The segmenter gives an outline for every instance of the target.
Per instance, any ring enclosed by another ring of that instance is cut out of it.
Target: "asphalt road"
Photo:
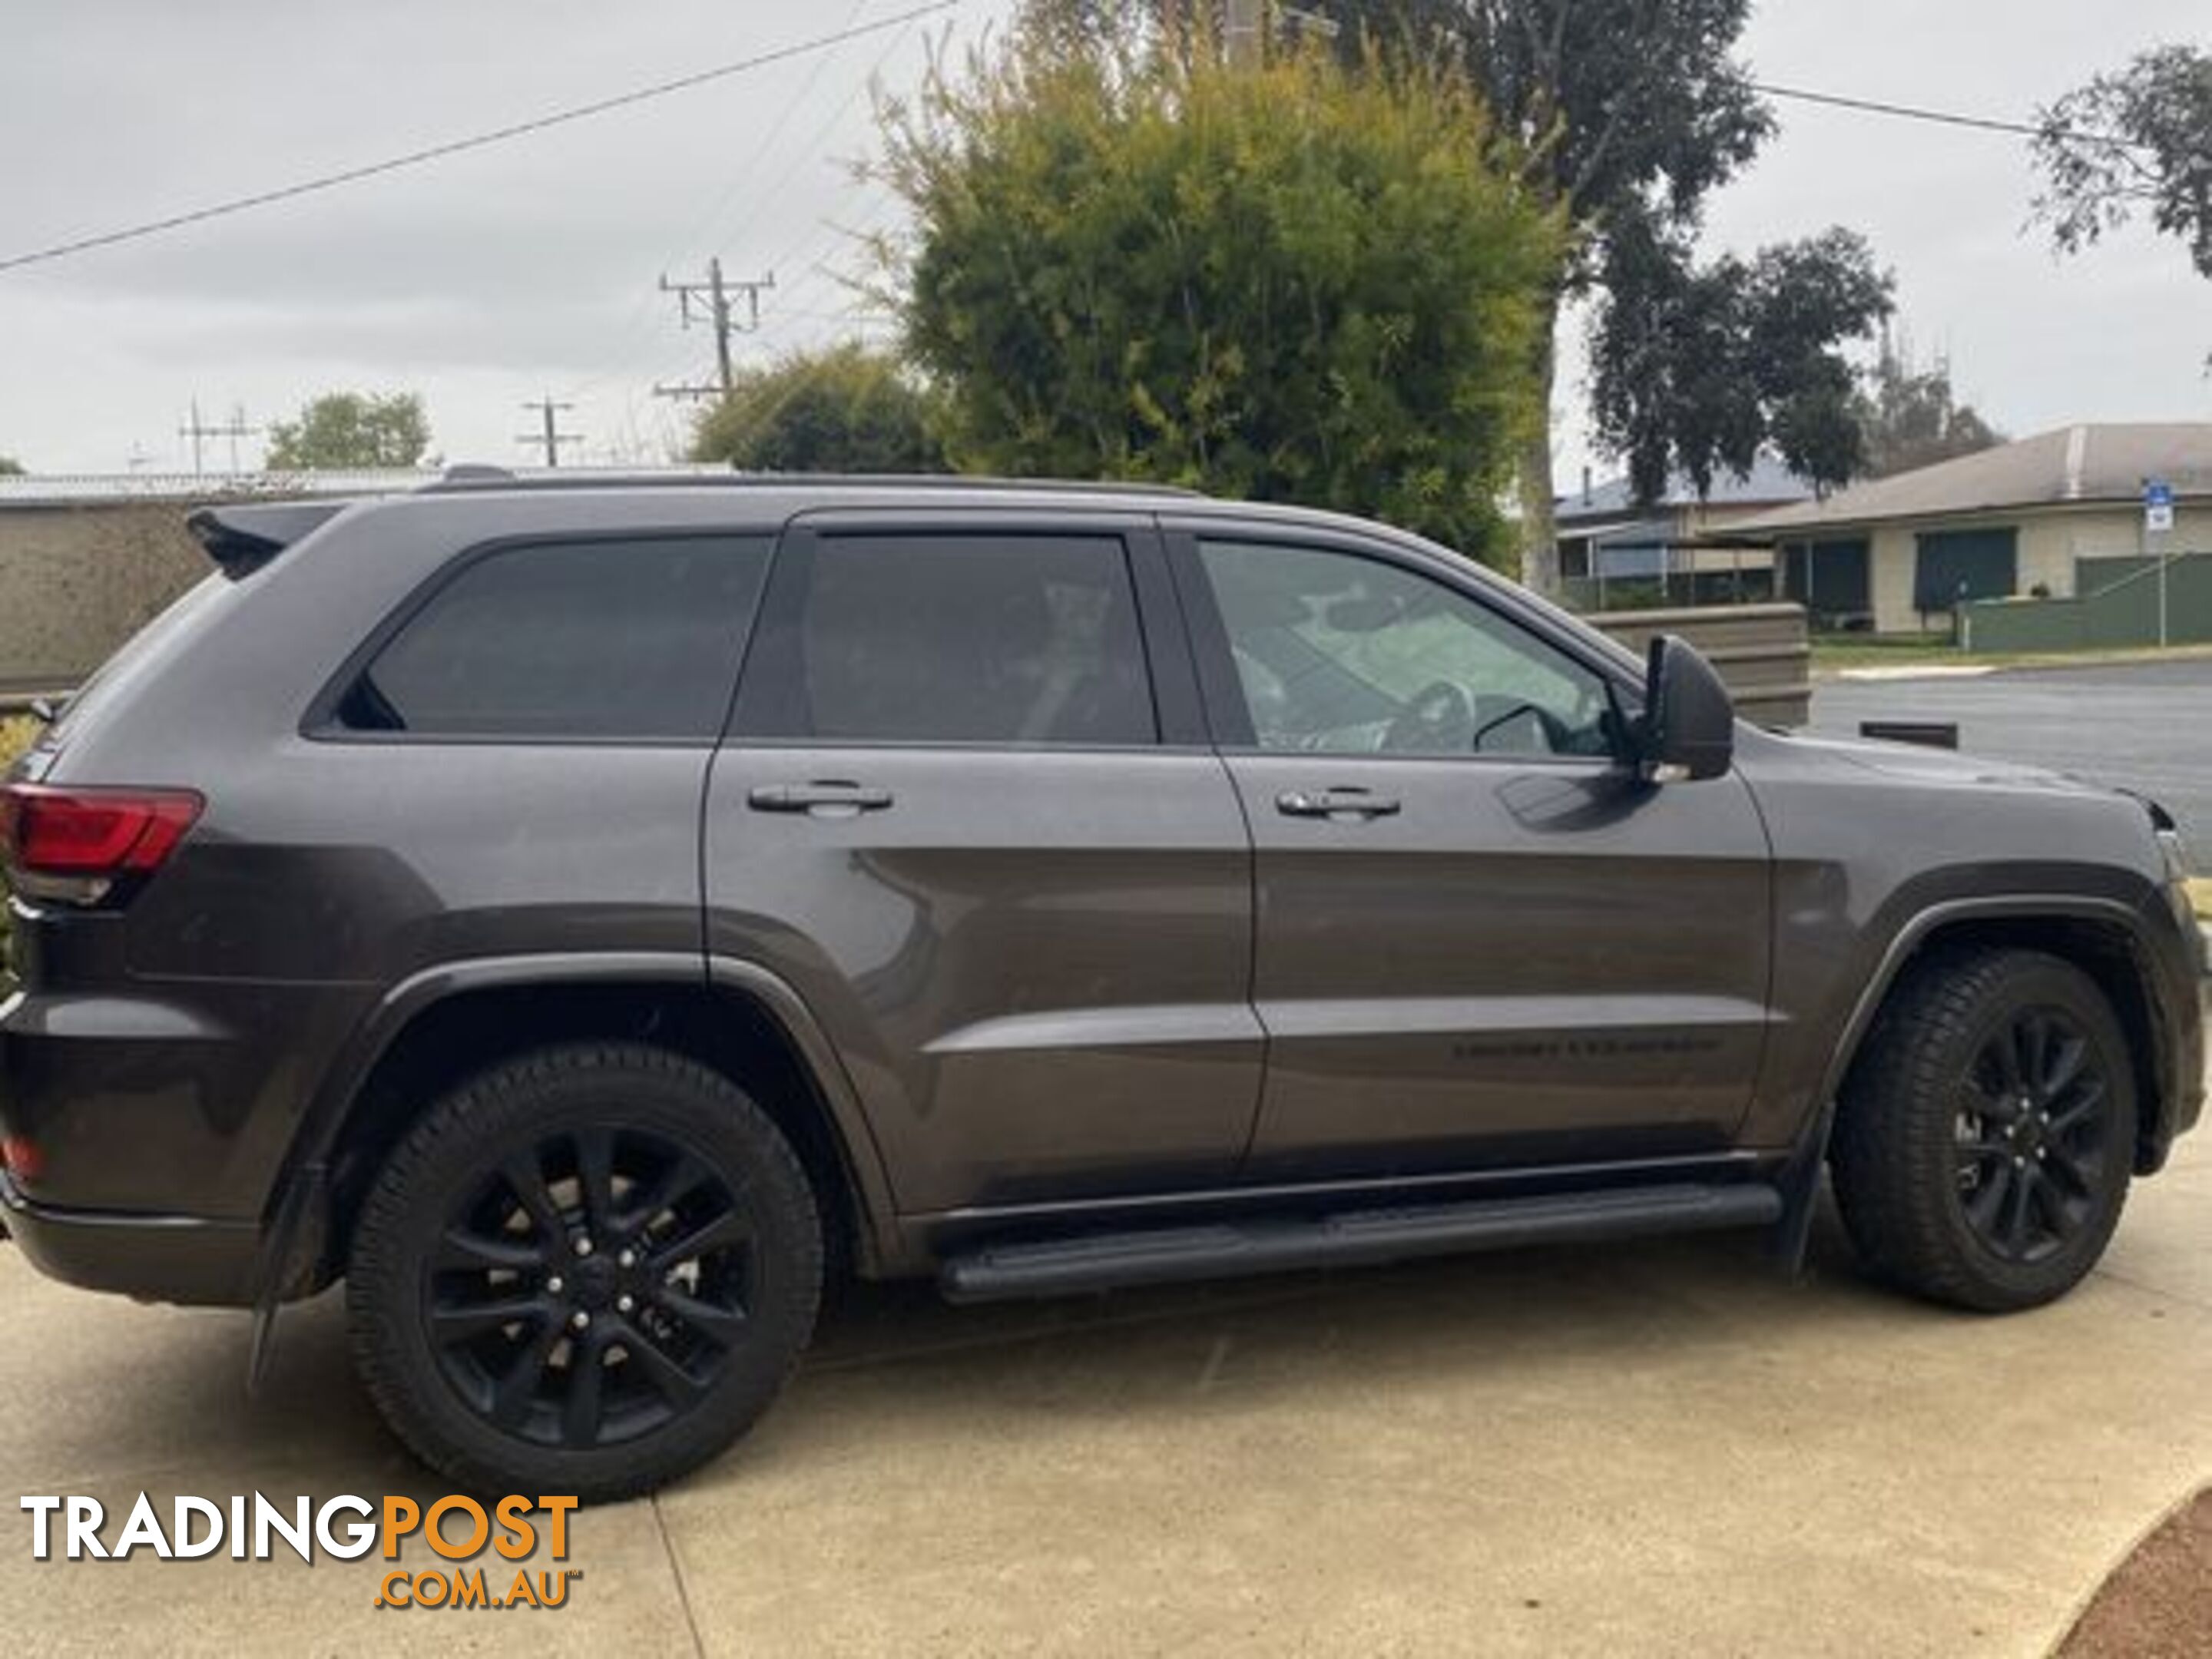
[[[1912,719],[1956,722],[1961,750],[2046,768],[2147,794],[2164,804],[2180,821],[2199,871],[2212,871],[2212,660],[2191,660],[2072,669],[2014,671],[1972,678],[1825,682],[1816,687],[1812,712],[1814,732],[1849,734],[1865,719]]]

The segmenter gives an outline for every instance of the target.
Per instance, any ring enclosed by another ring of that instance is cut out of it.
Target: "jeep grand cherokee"
[[[1753,1227],[1794,1256],[1824,1170],[1868,1267],[1907,1289],[1970,1310],[2023,1309],[2075,1284],[2202,1101],[2202,956],[2171,821],[2142,800],[2020,769],[1919,750],[1780,735],[1735,721],[1712,670],[1673,640],[1641,661],[1572,618],[1445,550],[1370,523],[1131,488],[789,477],[530,483],[478,475],[388,500],[211,507],[192,520],[216,568],[70,702],[0,793],[18,990],[0,1013],[0,1200],[26,1254],[60,1279],[161,1299],[273,1307],[343,1278],[361,1374],[395,1430],[432,1465],[478,1487],[611,1496],[647,1489],[714,1455],[763,1412],[807,1344],[827,1274],[930,1274],[962,1301],[1694,1228]]]

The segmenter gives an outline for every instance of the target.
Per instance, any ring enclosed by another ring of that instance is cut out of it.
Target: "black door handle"
[[[841,780],[820,780],[806,783],[759,786],[748,792],[748,805],[754,811],[784,813],[801,813],[826,817],[840,817],[888,809],[894,802],[890,791]]]
[[[1401,803],[1395,798],[1377,795],[1364,788],[1347,787],[1308,791],[1290,791],[1279,795],[1276,805],[1279,812],[1287,816],[1322,818],[1352,818],[1369,819],[1394,815],[1401,811]]]

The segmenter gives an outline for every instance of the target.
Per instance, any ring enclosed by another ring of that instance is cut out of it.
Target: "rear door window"
[[[1117,536],[1066,533],[827,533],[798,535],[785,548],[775,595],[740,695],[737,730],[746,736],[854,743],[956,743],[1018,746],[1153,744],[1159,732],[1125,544]]]
[[[760,594],[772,542],[766,537],[670,537],[542,542],[503,547],[470,560],[405,621],[350,687],[338,709],[343,727],[433,737],[702,741],[718,733],[728,706],[742,646]]]

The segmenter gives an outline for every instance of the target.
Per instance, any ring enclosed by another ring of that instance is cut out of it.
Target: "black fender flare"
[[[858,1094],[832,1043],[804,999],[783,977],[754,961],[673,951],[589,952],[532,953],[457,960],[421,969],[392,987],[344,1042],[302,1116],[264,1208],[263,1242],[254,1274],[256,1314],[275,1306],[307,1269],[327,1223],[329,1158],[377,1066],[414,1019],[450,998],[479,990],[590,984],[665,985],[691,990],[732,991],[753,998],[780,1027],[814,1083],[861,1212],[859,1244],[868,1259],[878,1261],[896,1252],[895,1201],[880,1150]]]
[[[2024,921],[2085,920],[2120,926],[2141,951],[2154,951],[2142,913],[2122,901],[2083,894],[2030,894],[1968,896],[1936,902],[1914,913],[1893,937],[1856,1000],[1831,1050],[1804,1134],[1790,1150],[1782,1180],[1785,1210],[1773,1233],[1774,1254],[1793,1272],[1801,1268],[1835,1121],[1838,1093],[1879,1011],[1905,967],[1935,932],[1960,921],[1981,920]],[[2168,1068],[2166,1055],[2151,1056],[2159,1076]]]
[[[2060,919],[2092,921],[2120,926],[2137,946],[2154,957],[2155,948],[2140,910],[2121,901],[2086,895],[2033,894],[1968,897],[1938,902],[1917,911],[1895,934],[1854,1005],[1833,1048],[1822,1079],[1820,1099],[1833,1099],[1881,1005],[1906,963],[1934,932],[1960,921],[1977,920],[2041,921]]]

